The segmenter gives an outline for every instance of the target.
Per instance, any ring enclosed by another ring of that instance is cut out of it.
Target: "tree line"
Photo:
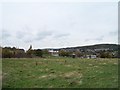
[[[42,57],[40,58],[51,56],[53,55],[47,50],[49,49],[33,49],[29,48],[26,52],[24,49],[19,49],[14,47],[10,48],[12,47],[3,47],[5,48],[0,47],[1,52],[2,51],[0,55],[0,57],[5,58],[33,58]],[[77,51],[68,51],[61,49],[60,51],[59,49],[58,56],[65,57],[69,57],[73,56],[74,53],[75,57],[80,57],[81,59],[81,57],[85,58],[86,54],[87,55],[93,54],[90,52],[82,52],[75,50]],[[93,53],[95,55],[99,58],[117,58],[118,56],[118,52],[117,51],[113,53],[114,52],[106,51],[102,51]]]
[[[35,49],[33,50],[30,49],[26,51],[23,49],[18,49],[14,47],[13,48],[9,47],[5,47],[3,48],[2,49],[2,58],[26,58],[39,57],[43,57],[45,55],[49,55],[49,54],[48,50]],[[44,54],[44,55],[43,56],[43,54]]]

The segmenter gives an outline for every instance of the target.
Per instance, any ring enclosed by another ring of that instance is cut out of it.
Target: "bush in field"
[[[28,55],[26,56],[30,58],[38,56],[38,57],[42,57],[43,53],[41,49],[36,49],[34,50],[29,50],[25,53]]]
[[[64,50],[60,50],[59,52],[59,56],[64,56],[62,57],[66,56],[67,56],[67,57],[71,55],[71,53]]]
[[[83,55],[83,53],[79,51],[75,51],[75,55],[78,57],[84,56]]]
[[[101,52],[100,55],[101,58],[112,58],[113,56],[111,52]]]
[[[5,58],[9,58],[13,57],[13,56],[12,52],[8,49],[4,48],[3,50],[2,48],[2,57]]]
[[[26,52],[27,56],[28,57],[32,57],[33,53],[34,53],[33,50],[29,50]]]
[[[8,47],[4,47],[6,48],[2,48],[2,58],[20,58],[25,57],[25,51],[22,49],[17,49],[14,47],[12,48]]]
[[[20,50],[16,50],[14,53],[14,57],[18,58],[22,58],[26,57],[25,51],[22,49],[18,49]]]
[[[43,53],[41,49],[36,49],[38,50],[34,50],[34,55],[37,56],[42,57],[43,55]]]
[[[51,55],[47,49],[43,49],[45,50],[42,50],[43,55],[46,56],[50,56]]]

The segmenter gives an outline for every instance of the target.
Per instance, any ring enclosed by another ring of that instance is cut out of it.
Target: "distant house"
[[[110,49],[108,48],[98,48],[93,50],[97,51],[106,51]]]
[[[53,56],[59,56],[59,51],[51,49],[52,50],[47,51]]]
[[[86,55],[87,60],[88,59],[93,58],[97,58],[97,56],[95,55]]]
[[[95,55],[91,55],[91,58],[97,58],[97,56]]]

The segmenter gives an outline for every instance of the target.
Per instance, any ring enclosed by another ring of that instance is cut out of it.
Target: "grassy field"
[[[11,59],[3,59],[2,61],[2,65],[3,73],[2,71],[3,76],[3,80],[2,87],[5,88],[114,88],[118,87],[118,59],[86,59],[74,58],[76,59],[70,58],[62,58],[56,57],[58,58],[35,58]]]

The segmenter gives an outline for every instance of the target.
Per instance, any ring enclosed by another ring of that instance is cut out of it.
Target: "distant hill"
[[[42,57],[42,54],[47,55],[51,53],[51,55],[56,54],[58,57],[58,54],[62,56],[64,53],[67,57],[68,56],[75,54],[80,57],[82,56],[82,57],[86,56],[85,57],[88,55],[96,55],[98,57],[116,57],[120,56],[118,54],[118,52],[120,45],[114,44],[96,44],[96,45],[80,46],[74,47],[70,47],[55,49],[36,49],[38,50],[32,49],[31,50],[29,49],[26,53],[24,49],[21,49],[13,47],[14,48],[9,47],[5,47],[1,48],[2,52],[2,55],[0,53],[0,58],[1,56],[4,58],[14,58],[18,57],[16,58],[31,57],[36,56],[38,55]]]
[[[91,49],[105,49],[114,50],[118,50],[118,45],[116,44],[97,44],[95,45],[83,46],[74,47],[62,48],[65,49],[84,49],[82,50]]]

